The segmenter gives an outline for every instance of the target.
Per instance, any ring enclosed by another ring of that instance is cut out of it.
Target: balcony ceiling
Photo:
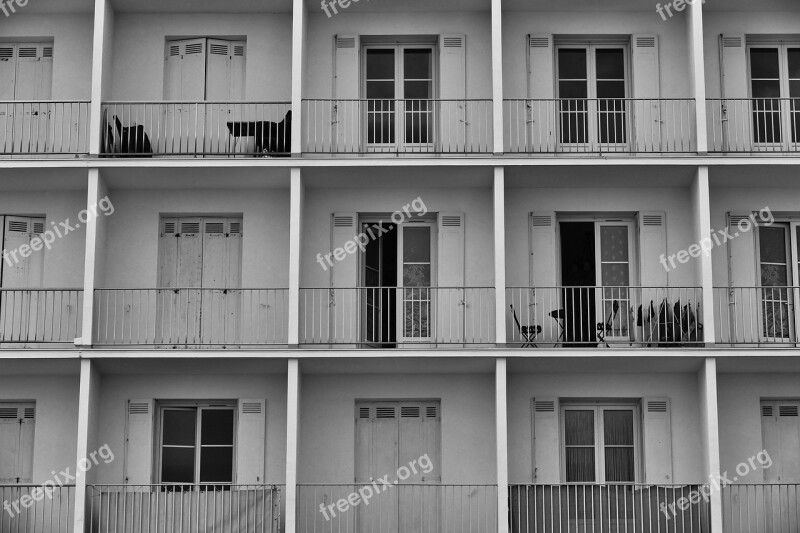
[[[30,0],[23,8],[16,8],[21,12],[28,14],[35,14],[74,13],[93,13],[94,9],[94,0]]]
[[[137,13],[254,13],[291,12],[293,0],[158,0],[111,0],[112,5],[116,12]]]
[[[400,0],[360,0],[356,3],[351,3],[345,10],[339,9],[339,16],[346,16],[346,14],[376,12],[382,13],[401,12],[454,12],[459,11],[463,12],[490,11],[491,7],[491,0]],[[322,14],[320,0],[306,0],[306,5],[310,14]]]
[[[760,0],[756,1],[750,0],[713,0],[704,4],[703,11],[716,12],[733,11],[756,12],[785,11],[800,11],[800,3],[796,0]]]

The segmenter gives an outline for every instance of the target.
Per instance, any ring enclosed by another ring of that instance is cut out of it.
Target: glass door
[[[433,337],[433,326],[431,317],[434,316],[433,279],[433,224],[426,223],[400,226],[398,268],[399,284],[402,288],[401,308],[398,314],[399,323],[397,329],[403,342],[430,342]]]
[[[800,47],[776,46],[759,46],[749,48],[753,134],[753,142],[761,148],[779,150],[797,149],[800,139],[800,62]]]
[[[633,228],[631,222],[597,222],[596,227],[596,258],[598,282],[600,297],[597,301],[598,340],[630,341],[635,324],[633,317],[630,289],[631,279],[631,259],[633,255],[631,239]]]
[[[794,320],[792,316],[794,307],[789,292],[791,284],[789,226],[777,224],[767,227],[760,227],[758,232],[759,248],[759,264],[760,288],[761,296],[759,309],[761,328],[761,340],[767,342],[790,342],[793,337]]]

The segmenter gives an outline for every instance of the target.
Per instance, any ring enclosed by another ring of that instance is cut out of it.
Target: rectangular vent
[[[370,417],[370,408],[368,407],[360,407],[359,410],[359,418],[362,419],[369,419]]]
[[[779,405],[779,416],[784,417],[798,417],[798,406],[794,405]]]
[[[346,49],[355,48],[355,41],[356,41],[354,37],[336,37],[336,49]]]
[[[747,216],[741,215],[731,215],[730,218],[730,222],[731,226],[738,225],[739,222],[743,220],[747,220],[748,218]]]
[[[542,400],[538,401],[535,401],[535,412],[545,413],[554,412],[555,410],[555,402],[552,400]]]
[[[169,50],[169,56],[176,56],[180,55],[180,46],[178,45],[170,45]]]
[[[460,37],[443,37],[443,48],[461,48],[463,45],[463,39]]]
[[[396,416],[394,407],[376,407],[376,418],[381,419],[394,419]]]
[[[187,233],[191,234],[200,232],[200,222],[181,222],[181,233]]]
[[[37,235],[40,235],[44,233],[44,222],[38,221],[33,223],[33,233]]]
[[[529,39],[529,44],[530,48],[549,48],[549,38],[545,37],[535,37],[531,36]]]
[[[0,407],[0,420],[4,420],[17,419],[18,414],[17,408],[13,407]]]
[[[14,232],[18,232],[27,233],[28,231],[28,223],[25,221],[14,220],[10,220],[8,224],[8,231]]]
[[[643,215],[642,222],[644,226],[662,226],[663,222],[663,217],[660,215]]]
[[[24,419],[26,419],[30,420],[35,418],[35,407],[28,407],[24,409]]]
[[[205,233],[207,234],[220,233],[224,233],[224,222],[207,222],[205,225]]]
[[[262,414],[262,407],[260,403],[254,402],[244,402],[242,405],[242,414]]]
[[[767,417],[772,417],[773,415],[773,406],[769,405],[762,405],[762,416]]]
[[[228,47],[227,45],[212,43],[210,46],[210,53],[214,55],[228,55]]]
[[[401,406],[401,418],[420,418],[421,410],[419,406]]]
[[[741,48],[743,45],[742,38],[737,36],[738,37],[722,37],[722,46],[725,48]]]
[[[173,233],[175,233],[176,229],[176,225],[175,222],[165,222],[164,225],[164,233],[168,234]]]
[[[185,53],[188,55],[191,54],[198,54],[203,52],[203,43],[192,43],[194,44],[190,44],[186,45]]]
[[[53,47],[48,46],[43,48],[43,52],[42,57],[45,58],[52,58],[53,56]]]
[[[655,48],[655,37],[649,36],[651,37],[637,37],[636,42],[636,48]]]
[[[9,59],[13,58],[14,49],[11,47],[0,47],[0,59]]]
[[[531,215],[531,223],[533,227],[548,227],[552,226],[552,217],[548,215]]]
[[[18,57],[23,58],[37,58],[37,47],[20,47],[19,50]]]
[[[243,57],[245,54],[245,47],[242,45],[235,45],[234,48],[234,54],[232,55],[239,57]]]
[[[436,406],[427,406],[426,409],[426,417],[429,418],[436,418],[438,415],[438,410]]]
[[[461,215],[442,215],[442,227],[461,227]]]
[[[241,226],[242,226],[241,222],[231,222],[230,225],[230,233],[235,234],[240,234],[242,230]]]
[[[149,404],[147,403],[131,402],[129,405],[129,414],[149,414]]]
[[[647,411],[651,413],[667,413],[667,401],[650,401],[647,405]]]
[[[348,215],[344,216],[340,216],[334,215],[334,227],[354,227],[354,217]]]

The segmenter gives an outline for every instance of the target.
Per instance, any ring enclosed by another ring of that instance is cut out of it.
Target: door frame
[[[796,309],[797,296],[792,288],[797,277],[797,247],[796,228],[800,226],[799,222],[784,221],[776,222],[768,227],[770,228],[778,227],[784,229],[784,243],[787,263],[786,268],[787,277],[786,296],[787,311],[789,315],[788,321],[789,327],[788,338],[774,336],[769,338],[764,330],[765,321],[764,308],[766,300],[764,296],[764,289],[770,288],[763,285],[761,270],[762,265],[760,244],[761,236],[761,227],[755,232],[756,272],[758,291],[758,299],[757,318],[759,341],[766,344],[783,343],[796,343],[797,322]]]

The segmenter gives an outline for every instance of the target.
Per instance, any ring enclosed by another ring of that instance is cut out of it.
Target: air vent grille
[[[200,233],[200,222],[181,222],[181,233]]]
[[[401,406],[401,418],[420,418],[421,410],[419,406]]]
[[[47,46],[48,47],[43,47],[43,52],[42,57],[47,58],[52,58],[53,56],[53,47]]]
[[[555,402],[552,400],[539,400],[535,402],[535,412],[544,413],[550,413],[555,411]]]
[[[235,45],[234,48],[234,54],[232,55],[239,57],[243,57],[245,54],[245,47],[242,45]]]
[[[9,59],[13,57],[13,53],[14,51],[12,47],[0,47],[0,59]]]
[[[231,222],[230,225],[230,233],[234,233],[236,234],[241,233],[241,226],[242,226],[241,222]]]
[[[463,37],[443,37],[443,44],[444,48],[461,48],[463,45]]]
[[[436,418],[438,415],[438,410],[436,406],[427,406],[426,409],[426,417],[429,418]]]
[[[461,227],[461,216],[457,215],[442,215],[442,227]]]
[[[644,226],[661,226],[663,223],[663,217],[660,215],[643,215],[642,222]]]
[[[180,46],[178,45],[170,45],[169,50],[169,56],[176,56],[180,55]]]
[[[545,48],[549,47],[549,42],[550,44],[549,38],[545,37],[535,37],[531,36],[529,39],[529,44],[530,48]]]
[[[129,414],[149,414],[149,404],[142,402],[131,402],[129,405]]]
[[[531,225],[534,227],[552,227],[552,217],[548,215],[531,215]]]
[[[773,415],[773,406],[769,405],[762,405],[762,416],[767,417],[772,417]]]
[[[779,405],[779,416],[784,417],[798,417],[798,405]]]
[[[17,232],[28,233],[28,223],[25,221],[14,220],[10,220],[8,224],[8,230],[13,232]]]
[[[336,49],[346,49],[355,48],[355,41],[356,41],[355,37],[336,37]]]
[[[19,49],[18,56],[21,58],[37,58],[37,47],[21,47]]]
[[[0,419],[5,420],[13,419],[17,419],[18,415],[18,410],[14,407],[0,407]]]
[[[242,414],[262,414],[262,405],[257,402],[244,402],[242,405]]]
[[[649,401],[647,405],[647,411],[651,413],[667,413],[667,402],[662,400],[655,400],[653,401]]]
[[[743,44],[741,37],[722,37],[722,44],[724,48],[741,48]]]
[[[369,419],[370,417],[370,408],[368,407],[360,407],[359,410],[359,418],[362,419]]]
[[[189,54],[199,54],[203,52],[203,43],[194,43],[186,45],[185,53],[188,55]]]
[[[334,227],[354,227],[354,217],[347,215],[341,216],[343,215],[335,215],[334,218]]]
[[[392,419],[396,417],[395,408],[393,407],[376,407],[376,418],[381,419]]]
[[[207,222],[205,225],[205,233],[207,234],[220,233],[224,233],[224,222]]]
[[[651,36],[647,37],[638,37],[636,40],[636,48],[655,48],[655,37]]]
[[[214,55],[228,55],[228,45],[218,44],[213,42],[210,46],[210,53]]]
[[[26,407],[24,410],[24,419],[26,419],[30,420],[35,418],[35,407]]]
[[[164,232],[169,234],[170,233],[174,233],[176,229],[176,225],[175,222],[165,222],[164,225]]]
[[[33,223],[33,233],[37,235],[40,235],[44,233],[44,223],[40,221],[37,221]]]

